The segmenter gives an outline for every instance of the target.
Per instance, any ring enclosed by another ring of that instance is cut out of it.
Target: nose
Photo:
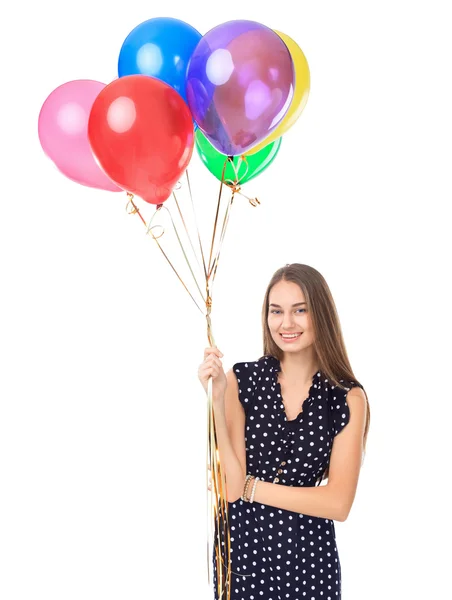
[[[283,320],[282,325],[283,329],[287,329],[288,330],[293,328],[294,320],[293,314],[289,311],[284,317],[283,315]]]

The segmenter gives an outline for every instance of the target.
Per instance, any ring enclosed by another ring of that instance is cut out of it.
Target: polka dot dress
[[[231,600],[341,600],[341,571],[333,520],[275,508],[255,501],[251,504],[240,500],[228,504],[231,544],[231,575]],[[240,401],[246,413],[245,435],[247,472],[275,485],[302,486],[315,486],[328,465],[334,437],[347,425],[350,416],[346,398],[347,391],[358,383],[348,382],[346,391],[334,386],[319,371],[314,375],[308,396],[302,404],[302,410],[294,420],[287,420],[277,373],[281,370],[279,360],[271,356],[267,356],[254,363],[237,363],[232,367],[238,382]],[[218,598],[216,563],[213,559],[214,586],[215,600],[227,600]]]

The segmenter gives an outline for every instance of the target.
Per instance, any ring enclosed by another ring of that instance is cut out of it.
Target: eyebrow
[[[292,305],[292,307],[295,307],[300,306],[308,303],[304,302],[300,302]],[[277,304],[272,303],[268,305],[271,306],[279,308],[283,308],[281,306]]]

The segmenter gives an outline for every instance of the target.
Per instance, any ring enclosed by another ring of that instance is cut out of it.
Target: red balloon
[[[194,131],[192,117],[188,107],[180,95],[165,82],[146,75],[133,75],[122,77],[110,83],[99,93],[91,109],[88,125],[88,136],[92,150],[100,165],[111,180],[124,189],[153,204],[161,204],[169,197],[173,189],[190,162],[194,145]]]

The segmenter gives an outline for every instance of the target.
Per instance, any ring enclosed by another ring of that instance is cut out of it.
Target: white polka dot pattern
[[[334,524],[332,520],[288,511],[257,503],[250,504],[239,500],[228,505],[231,540],[231,569],[241,576],[232,573],[231,600],[341,600],[341,569],[336,543]],[[239,386],[239,398],[246,415],[245,432],[247,472],[265,481],[279,485],[302,486],[316,486],[328,465],[334,438],[347,424],[350,416],[346,398],[347,390],[357,383],[351,382],[346,391],[334,386],[318,371],[313,377],[308,396],[302,404],[302,410],[294,420],[287,420],[277,375],[281,364],[275,357],[267,356],[256,362],[236,363],[233,368]],[[214,559],[214,580],[215,600],[218,600],[216,564]]]

